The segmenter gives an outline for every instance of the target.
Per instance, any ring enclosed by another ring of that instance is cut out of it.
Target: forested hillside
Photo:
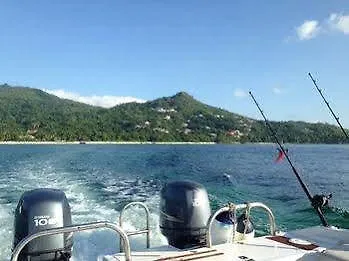
[[[263,121],[259,121],[204,104],[196,100],[185,92],[181,92],[171,97],[166,97],[143,103],[130,103],[119,105],[109,109],[92,106],[56,97],[37,89],[20,87],[13,87],[6,84],[0,86],[0,141],[74,141],[82,139],[88,141],[179,141],[231,143],[232,142],[273,142]],[[281,141],[295,143],[339,143],[344,141],[343,135],[338,127],[327,124],[314,124],[303,122],[285,121],[287,122],[271,122]]]

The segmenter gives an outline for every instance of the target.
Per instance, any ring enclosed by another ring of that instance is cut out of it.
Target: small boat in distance
[[[86,142],[80,137],[77,139],[79,140],[79,144],[86,144]]]

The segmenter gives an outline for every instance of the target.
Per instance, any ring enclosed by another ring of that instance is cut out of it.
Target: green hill
[[[180,92],[173,96],[161,98],[144,103],[130,103],[119,105],[109,109],[92,106],[56,97],[37,89],[20,87],[13,87],[6,85],[0,85],[0,141],[74,141],[81,139],[88,141],[169,141],[219,142],[223,143],[238,142],[272,142],[264,122],[256,120],[201,103],[185,92]],[[302,122],[287,121],[287,122],[271,122],[277,133],[279,138],[285,142],[300,143],[336,143],[343,142],[343,135],[338,127],[327,124],[314,124]]]

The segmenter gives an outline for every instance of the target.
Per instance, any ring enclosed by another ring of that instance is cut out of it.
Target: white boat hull
[[[164,246],[150,249],[146,251],[132,251],[132,260],[135,261],[168,261],[186,261],[193,260],[216,261],[297,261],[340,261],[349,260],[349,230],[332,228],[318,227],[312,227],[304,229],[292,231],[284,234],[282,237],[290,243],[283,243],[270,239],[273,236],[267,236],[255,238],[240,242],[215,245],[210,248],[205,247],[189,250],[182,250],[169,246]],[[124,253],[119,253],[114,255],[104,256],[103,261],[125,261]],[[312,250],[305,250],[301,248],[311,245]],[[303,245],[295,245],[290,242],[295,242],[306,243]]]

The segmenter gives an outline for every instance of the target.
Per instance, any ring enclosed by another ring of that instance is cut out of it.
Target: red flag
[[[275,160],[276,163],[280,162],[285,158],[285,154],[282,150],[278,148],[277,151],[278,149],[278,155],[276,159]],[[287,148],[286,150],[286,154],[288,152]]]

